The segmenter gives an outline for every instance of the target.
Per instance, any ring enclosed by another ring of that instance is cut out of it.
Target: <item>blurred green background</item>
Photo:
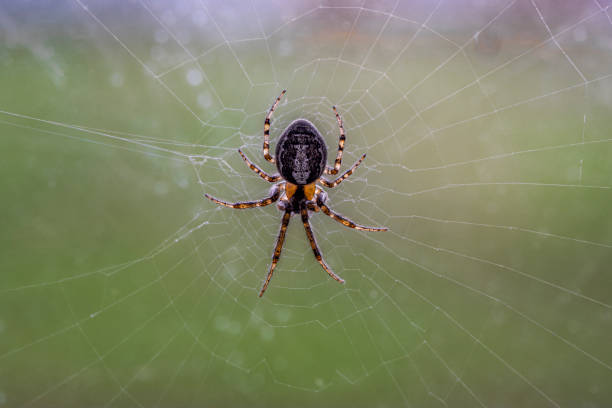
[[[344,406],[393,407],[552,406],[603,407],[612,405],[612,114],[612,26],[610,1],[261,1],[10,1],[0,6],[0,407]],[[263,119],[273,100],[285,87],[289,91],[273,116],[272,142],[293,119],[308,118],[322,131],[333,157],[339,131],[330,106],[337,105],[348,133],[343,169],[367,152],[368,158],[349,180],[329,192],[331,207],[359,223],[391,227],[387,234],[363,233],[348,229],[321,214],[312,215],[313,228],[326,261],[347,283],[339,286],[316,263],[297,218],[292,219],[279,266],[263,299],[256,296],[268,269],[281,215],[273,206],[245,211],[220,208],[202,197],[205,192],[230,201],[263,198],[270,187],[247,168],[236,151],[240,147],[256,163],[272,173],[261,153]]]

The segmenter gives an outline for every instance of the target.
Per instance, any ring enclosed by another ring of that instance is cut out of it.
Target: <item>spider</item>
[[[365,154],[348,170],[331,182],[320,176],[324,173],[334,175],[339,172],[346,138],[342,120],[335,107],[333,108],[340,132],[337,154],[333,168],[326,165],[327,149],[324,140],[319,132],[311,122],[305,119],[294,120],[282,133],[277,144],[274,157],[270,155],[269,141],[270,119],[286,90],[283,90],[274,102],[265,118],[264,127],[263,156],[268,162],[276,164],[279,174],[270,175],[249,160],[239,148],[238,152],[249,168],[265,180],[272,183],[280,182],[271,187],[268,197],[261,200],[231,203],[220,200],[208,194],[205,197],[220,205],[232,208],[241,209],[266,206],[279,200],[277,206],[283,213],[281,225],[268,274],[258,296],[263,295],[269,284],[281,254],[287,228],[292,214],[299,213],[310,245],[317,261],[332,278],[340,283],[344,283],[343,279],[334,273],[323,260],[309,222],[309,211],[322,212],[347,227],[365,231],[385,231],[389,229],[362,226],[333,211],[326,205],[327,193],[318,186],[317,182],[326,187],[333,188],[349,177],[365,158]]]

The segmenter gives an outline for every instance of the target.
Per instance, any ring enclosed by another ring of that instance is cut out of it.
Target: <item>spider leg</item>
[[[307,209],[314,212],[318,212],[320,210],[319,208],[314,201],[306,201],[306,203],[305,204]]]
[[[270,118],[280,101],[282,96],[287,92],[284,89],[276,99],[265,118],[264,129],[263,153],[266,160],[272,163],[275,163],[275,159],[270,155],[269,150],[269,139],[270,123]]]
[[[320,178],[320,183],[329,188],[332,188],[336,186],[351,175],[354,171],[362,162],[365,158],[366,156],[365,152],[358,161],[348,170],[339,177],[333,181],[329,181],[323,178]]]
[[[337,174],[341,165],[342,157],[346,138],[342,120],[335,106],[333,106],[333,110],[335,114],[338,124],[340,132],[337,155],[336,158],[335,163],[333,168],[328,166],[325,170],[325,173],[333,175]]]
[[[301,211],[301,216],[302,220],[307,236],[315,257],[320,264],[327,273],[335,280],[343,284],[345,281],[333,272],[327,265],[322,258],[320,251],[316,242],[311,228],[309,222],[308,215],[308,211],[306,206],[302,206]]]
[[[281,180],[281,176],[279,175],[270,176],[264,171],[249,160],[243,152],[239,149],[238,152],[249,167],[252,170],[261,177],[265,180],[269,182],[277,182],[277,181]]]
[[[278,235],[276,244],[272,260],[268,274],[261,290],[260,289],[259,297],[262,297],[269,284],[276,266],[280,257],[282,248],[284,241],[286,232],[290,219],[291,211],[285,211],[282,220],[280,230]]]
[[[255,201],[251,201],[231,203],[224,201],[218,199],[205,193],[205,197],[218,204],[221,205],[232,208],[241,209],[249,208],[266,206],[278,200],[280,193],[281,189],[277,184],[271,188],[271,195],[268,197],[261,200]]]
[[[317,205],[321,208],[322,212],[331,217],[331,218],[348,227],[351,228],[364,231],[371,231],[375,232],[380,231],[386,231],[389,229],[385,227],[380,228],[376,227],[370,227],[357,224],[351,220],[335,212],[328,207],[324,202],[324,200],[320,194],[317,197]]]

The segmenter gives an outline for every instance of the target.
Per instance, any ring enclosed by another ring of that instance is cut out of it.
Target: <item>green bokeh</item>
[[[416,3],[412,14],[402,8],[387,10],[380,5],[329,9],[311,5],[240,7],[207,2],[207,24],[192,27],[201,6],[185,3],[168,18],[169,5],[131,2],[82,7],[69,1],[56,9],[50,4],[27,14],[20,5],[5,6],[5,40],[0,39],[0,192],[0,406],[392,406],[607,406],[612,404],[612,216],[612,175],[610,50],[600,45],[611,38],[605,12],[578,5],[575,10],[540,10],[556,36],[553,43],[532,5],[490,5],[465,14],[452,4],[442,4],[424,29],[420,26],[434,6]],[[312,120],[334,147],[338,132],[330,105],[338,104],[348,133],[344,169],[366,151],[369,157],[350,180],[330,192],[330,206],[359,223],[390,226],[389,234],[368,234],[346,229],[323,215],[313,215],[313,226],[327,263],[348,282],[343,287],[330,280],[314,259],[297,218],[292,219],[280,265],[263,300],[256,296],[268,266],[281,215],[274,207],[240,212],[215,207],[201,196],[205,191],[229,201],[264,197],[269,185],[248,170],[235,150],[240,147],[258,164],[271,172],[260,151],[263,116],[282,88],[289,92],[273,118],[272,135],[300,116]],[[479,41],[470,38],[485,25]]]

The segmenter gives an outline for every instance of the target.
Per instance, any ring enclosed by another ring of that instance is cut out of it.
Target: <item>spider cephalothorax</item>
[[[268,182],[280,182],[272,187],[267,198],[257,201],[230,203],[215,198],[207,194],[204,195],[217,204],[239,209],[265,206],[279,200],[278,207],[284,213],[268,275],[259,294],[260,298],[267,288],[279,259],[286,232],[292,213],[299,213],[313,252],[317,260],[329,275],[338,282],[344,283],[343,279],[331,271],[322,258],[309,223],[309,211],[321,211],[335,220],[350,228],[367,231],[384,231],[388,229],[362,226],[334,212],[326,205],[327,195],[316,183],[330,188],[334,187],[350,176],[355,169],[366,158],[365,154],[348,170],[332,182],[320,177],[325,173],[333,175],[338,173],[341,163],[345,140],[345,136],[342,120],[333,106],[340,132],[337,156],[333,167],[326,167],[327,151],[323,137],[312,123],[304,119],[297,119],[288,126],[279,138],[274,157],[269,154],[269,140],[270,118],[285,91],[284,89],[270,109],[265,119],[264,128],[263,154],[266,160],[275,163],[280,174],[271,176],[254,164],[239,150],[240,155],[250,168]]]

